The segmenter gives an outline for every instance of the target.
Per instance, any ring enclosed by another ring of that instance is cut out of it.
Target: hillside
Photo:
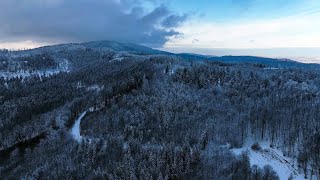
[[[44,177],[51,179],[220,179],[285,179],[290,176],[294,179],[318,179],[320,163],[320,74],[317,69],[319,65],[310,65],[287,60],[253,57],[212,57],[190,54],[172,54],[155,50],[139,45],[103,41],[86,43],[57,45],[17,52],[1,51],[0,57],[0,177],[6,179],[40,179]],[[261,150],[253,145],[260,142]],[[286,173],[279,174],[278,166]]]

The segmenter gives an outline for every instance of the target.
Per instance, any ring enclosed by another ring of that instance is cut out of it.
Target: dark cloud
[[[16,0],[0,0],[0,41],[4,42],[30,40],[41,42],[55,41],[66,42],[72,41],[113,40],[147,44],[153,46],[161,46],[166,42],[168,37],[180,34],[172,29],[186,20],[186,15],[180,16],[171,12],[166,6],[161,5],[150,12],[145,9],[141,4],[141,0],[30,0],[26,1]],[[154,0],[147,0],[151,2],[160,1]]]
[[[187,19],[187,15],[180,16],[178,15],[171,15],[167,17],[162,21],[162,25],[167,28],[170,28],[178,26]]]

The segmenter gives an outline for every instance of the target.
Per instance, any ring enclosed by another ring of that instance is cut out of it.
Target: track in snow
[[[81,114],[76,121],[71,130],[72,137],[77,141],[80,143],[82,141],[82,137],[80,133],[80,125],[81,121],[85,115],[86,115],[87,111],[85,111],[82,113]]]

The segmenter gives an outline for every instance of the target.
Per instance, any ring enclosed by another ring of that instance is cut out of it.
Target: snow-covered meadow
[[[281,180],[287,180],[291,178],[294,180],[301,180],[305,179],[304,176],[303,172],[299,172],[297,164],[296,159],[289,157],[284,156],[282,152],[278,149],[270,147],[270,142],[268,141],[259,142],[259,144],[261,148],[260,150],[256,150],[252,149],[252,145],[255,144],[253,140],[247,140],[243,147],[241,148],[234,148],[230,150],[236,155],[239,155],[246,152],[249,157],[251,166],[256,165],[261,168],[262,168],[267,165],[271,166],[276,172]],[[317,177],[313,176],[312,180],[317,180]],[[306,178],[310,180],[310,177]]]

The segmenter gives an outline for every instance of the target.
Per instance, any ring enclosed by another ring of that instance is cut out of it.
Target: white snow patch
[[[87,86],[87,91],[97,91],[97,92],[101,91],[104,87],[105,86],[100,86],[96,84],[88,87]]]
[[[286,180],[290,177],[291,173],[294,180],[300,180],[304,179],[304,176],[298,172],[297,167],[294,166],[291,159],[283,156],[281,152],[278,150],[271,148],[267,142],[262,142],[260,145],[262,149],[262,150],[258,151],[252,150],[250,146],[254,143],[245,143],[244,147],[235,149],[231,149],[231,150],[235,155],[239,155],[243,152],[247,152],[250,159],[250,162],[251,166],[256,165],[261,168],[262,168],[266,165],[270,165],[277,173],[280,179],[281,180]]]
[[[271,70],[279,70],[283,68],[271,67],[267,67],[262,69]]]
[[[118,58],[114,58],[113,61],[121,61],[125,58],[121,57],[116,57]]]
[[[71,130],[72,137],[77,141],[80,143],[82,139],[82,137],[80,133],[80,125],[81,121],[85,115],[86,115],[87,111],[84,111],[78,118],[73,126]]]
[[[80,115],[75,122],[75,123],[70,131],[71,134],[74,139],[80,143],[82,140],[87,143],[91,144],[93,140],[98,140],[100,139],[89,137],[81,136],[81,129],[80,123],[81,125],[81,120],[84,118],[88,111],[89,112],[93,112],[101,110],[104,106],[102,104],[98,107],[91,107],[87,110],[81,113]]]

